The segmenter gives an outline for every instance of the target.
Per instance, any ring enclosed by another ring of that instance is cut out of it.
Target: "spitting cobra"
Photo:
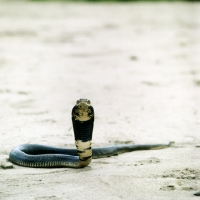
[[[85,99],[79,99],[76,103],[72,110],[72,121],[74,132],[76,149],[71,149],[61,148],[36,144],[23,144],[16,147],[11,151],[9,156],[9,160],[14,163],[26,167],[61,167],[80,168],[88,166],[93,158],[99,158],[108,157],[116,155],[127,152],[138,150],[144,150],[159,149],[171,146],[171,142],[164,144],[124,144],[98,148],[92,148],[92,137],[94,122],[94,110],[89,100]]]

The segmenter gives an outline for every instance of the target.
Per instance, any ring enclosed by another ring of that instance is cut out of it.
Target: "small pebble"
[[[13,164],[8,162],[2,162],[4,163],[0,163],[1,168],[5,169],[9,169],[13,168]]]
[[[175,186],[170,184],[171,185],[166,186],[171,190],[175,190]]]
[[[130,57],[131,60],[135,60],[136,61],[138,59],[136,55],[135,57],[134,55]]]
[[[190,179],[195,179],[196,177],[196,175],[192,174],[188,177],[190,177]]]

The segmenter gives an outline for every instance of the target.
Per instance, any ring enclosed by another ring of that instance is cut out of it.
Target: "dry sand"
[[[125,4],[53,3],[5,1],[0,0],[0,7],[0,147],[0,199],[4,200],[19,199],[34,200],[53,199],[96,199],[165,200],[180,200],[199,199],[192,194],[200,190],[200,141],[199,137],[200,125],[200,25],[200,3],[133,3]],[[21,167],[10,163],[6,160],[12,148],[23,143],[35,143],[51,145],[62,147],[74,147],[74,139],[71,121],[71,110],[76,100],[83,97],[90,99],[95,109],[96,117],[93,139],[93,146],[102,146],[120,143],[161,143],[169,141],[175,141],[173,147],[161,150],[139,151],[108,158],[94,160],[88,167],[81,169],[58,168],[48,169],[38,169]]]

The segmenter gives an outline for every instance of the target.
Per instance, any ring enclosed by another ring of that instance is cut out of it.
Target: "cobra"
[[[89,100],[85,99],[79,99],[76,103],[72,110],[72,121],[74,132],[76,149],[72,149],[60,148],[51,146],[47,146],[38,144],[26,144],[20,145],[15,148],[11,151],[9,156],[9,160],[14,163],[26,167],[61,167],[80,168],[88,166],[93,158],[99,158],[108,157],[116,155],[127,152],[138,150],[144,150],[159,149],[171,146],[171,142],[164,144],[127,144],[115,145],[107,147],[95,148],[92,149],[92,137],[94,121],[94,110]]]

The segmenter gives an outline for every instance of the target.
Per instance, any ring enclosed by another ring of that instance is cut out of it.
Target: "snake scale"
[[[93,158],[100,158],[114,156],[122,153],[127,152],[138,150],[145,150],[158,149],[165,148],[170,146],[171,142],[164,144],[124,144],[98,148],[92,148],[92,137],[94,121],[94,110],[89,100],[85,99],[79,99],[76,103],[72,110],[72,121],[74,132],[76,149],[68,149],[49,146],[42,145],[38,144],[26,144],[20,145],[15,148],[11,151],[9,156],[9,160],[15,164],[27,167],[63,167],[80,168],[88,166]]]

